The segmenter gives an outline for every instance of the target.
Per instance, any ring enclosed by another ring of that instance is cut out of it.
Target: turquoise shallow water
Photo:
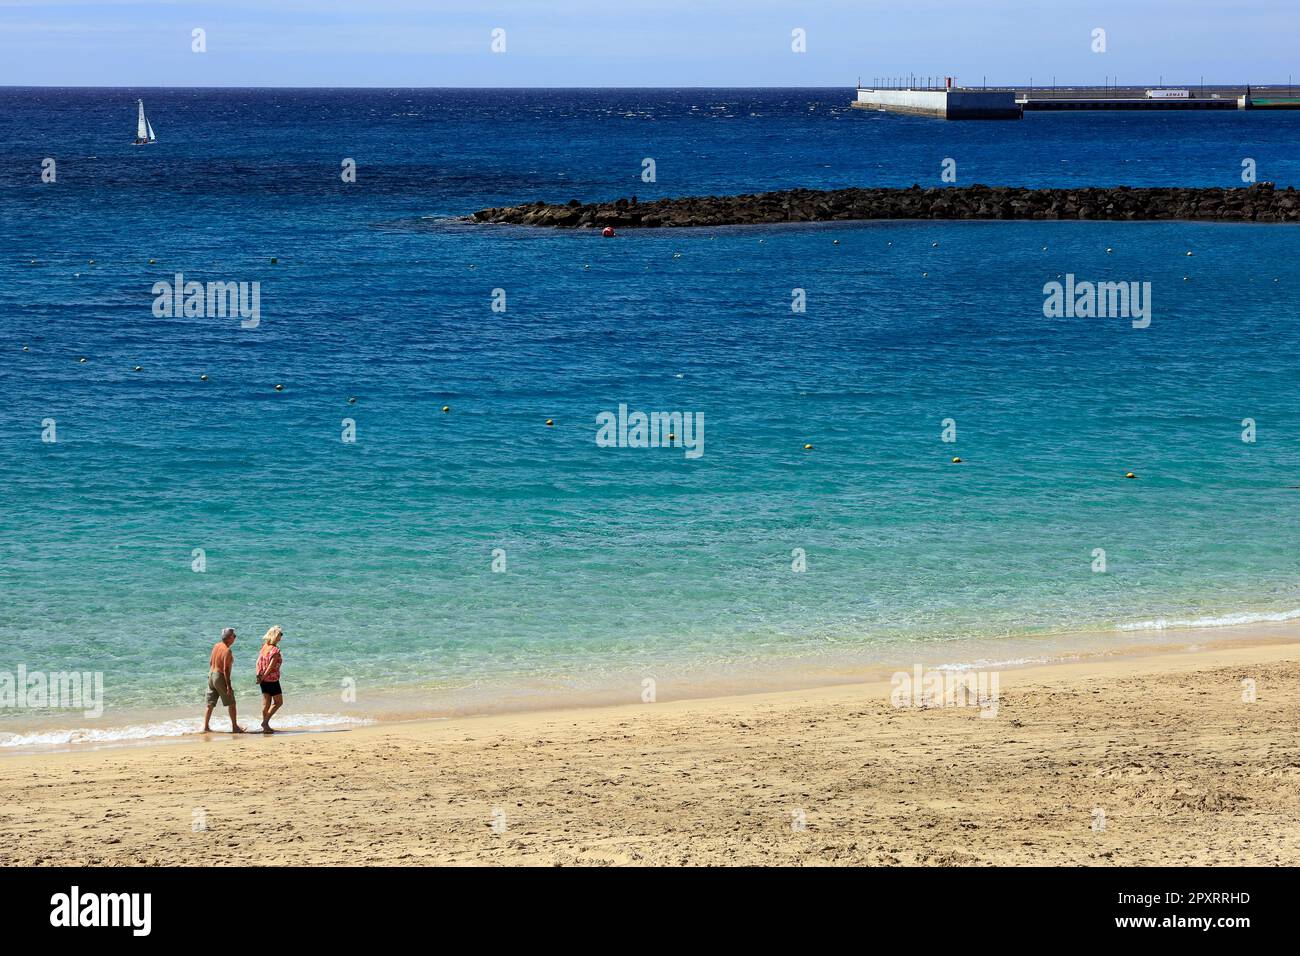
[[[0,668],[103,671],[107,723],[193,713],[212,640],[230,623],[248,691],[258,635],[273,622],[285,626],[286,690],[318,711],[358,713],[396,689],[407,713],[497,707],[525,693],[639,695],[642,674],[659,678],[661,696],[765,668],[897,660],[964,661],[984,647],[1031,659],[1069,646],[1064,635],[1095,630],[1125,644],[1161,636],[1158,625],[1286,617],[1296,609],[1300,443],[1295,432],[1297,235],[1287,227],[1172,223],[886,223],[630,233],[619,238],[458,225],[445,217],[508,201],[734,191],[790,185],[933,184],[945,155],[990,183],[1233,183],[1247,154],[1282,184],[1299,180],[1294,116],[1033,116],[1018,124],[953,124],[848,111],[845,91],[627,91],[501,94],[440,92],[144,91],[160,144],[132,151],[132,91],[3,91],[0,259],[0,488]],[[261,281],[261,323],[153,316],[152,284],[179,271],[188,278]],[[1153,320],[1044,318],[1043,284],[1069,272],[1081,279],[1150,282]],[[704,413],[704,451],[597,447],[596,415],[618,408]],[[0,708],[0,732],[85,724],[80,715]],[[38,183],[42,156],[59,157],[59,183]],[[659,184],[638,181],[643,156],[658,156]],[[337,178],[343,156],[359,159],[355,185]],[[337,700],[344,679],[357,682],[356,708]],[[792,288],[807,290],[807,312],[790,311]],[[43,420],[56,420],[58,442],[41,442]],[[1256,420],[1257,442],[1241,441],[1243,418]],[[506,290],[507,312],[492,312],[492,289]],[[1093,549],[1106,549],[1107,573],[1093,573]],[[340,441],[344,418],[355,420],[357,442]],[[956,420],[957,442],[940,440],[946,418]]]

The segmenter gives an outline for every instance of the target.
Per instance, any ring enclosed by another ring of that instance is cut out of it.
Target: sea
[[[901,666],[984,667],[1195,641],[1201,629],[1300,619],[1299,234],[1294,226],[1173,222],[870,222],[597,232],[477,225],[463,218],[488,206],[862,186],[1242,186],[1250,174],[1283,187],[1300,182],[1300,115],[1285,112],[1033,113],[1013,122],[949,122],[851,109],[852,89],[2,89],[0,108],[0,750],[173,737],[198,730],[211,645],[231,626],[242,719],[259,723],[253,664],[263,632],[283,626],[283,728],[328,729],[369,721],[606,702],[636,703],[855,679]],[[1046,288],[1068,279],[1142,291],[1148,318],[1046,315]],[[171,308],[180,284],[244,283],[249,315]],[[673,441],[601,440],[600,422],[659,411]],[[102,680],[100,707],[35,694],[58,673]],[[133,146],[139,99],[158,141]]]

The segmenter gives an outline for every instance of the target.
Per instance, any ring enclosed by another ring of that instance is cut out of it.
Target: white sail
[[[156,139],[151,123],[147,122],[148,130],[148,138],[149,142],[153,143]]]
[[[137,140],[145,140],[153,138],[150,133],[145,115],[142,99],[138,101],[138,112],[137,135]]]

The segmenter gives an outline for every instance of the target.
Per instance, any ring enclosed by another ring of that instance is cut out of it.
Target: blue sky
[[[234,0],[189,3],[184,0],[0,0],[0,85],[229,86],[851,86],[858,78],[911,73],[956,75],[962,82],[1018,83],[1102,83],[1108,75],[1129,84],[1217,82],[1285,82],[1291,72],[1300,82],[1300,0],[1089,0],[895,0],[774,2],[767,0]],[[197,27],[206,30],[207,53],[191,52],[191,33]],[[791,31],[806,30],[807,53],[791,52]],[[1106,53],[1092,52],[1092,30],[1106,30]],[[491,52],[491,32],[505,29],[506,52]]]

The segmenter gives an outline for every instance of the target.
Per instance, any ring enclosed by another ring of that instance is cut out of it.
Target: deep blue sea
[[[452,713],[580,699],[639,700],[650,678],[660,699],[902,661],[935,664],[1050,657],[1069,652],[1077,634],[1124,647],[1209,624],[1300,617],[1300,432],[1296,422],[1300,234],[1291,226],[1106,222],[833,224],[591,234],[466,225],[454,219],[489,205],[863,185],[936,185],[949,158],[961,185],[1240,185],[1243,158],[1281,186],[1300,183],[1300,113],[1030,114],[1023,121],[952,123],[849,109],[852,90],[1,90],[0,102],[0,669],[102,671],[106,714],[0,709],[0,744],[67,739],[51,730],[141,724],[171,734],[199,715],[210,644],[233,625],[240,705],[253,710],[252,662],[267,626],[284,626],[286,720],[312,724],[321,714]],[[1150,283],[1151,325],[1120,318],[1045,318],[1043,285],[1071,273],[1081,280]],[[599,447],[596,417],[619,408],[703,414],[704,450]],[[188,281],[260,282],[260,320],[154,315],[154,285],[179,273]],[[142,98],[159,141],[135,148],[136,98]]]

